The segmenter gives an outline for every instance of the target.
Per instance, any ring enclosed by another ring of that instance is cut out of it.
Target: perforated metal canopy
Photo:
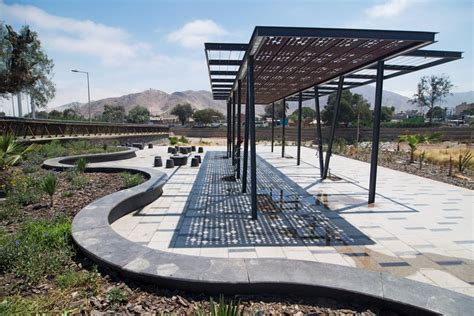
[[[461,52],[446,52],[418,49],[434,42],[435,32],[390,31],[378,30],[279,27],[265,27],[257,26],[248,44],[205,43],[205,51],[209,69],[210,81],[214,99],[228,99],[231,91],[236,89],[238,80],[242,81],[242,100],[245,100],[246,89],[246,58],[249,54],[254,56],[255,103],[266,104],[286,98],[293,99],[295,94],[305,90],[303,99],[314,98],[313,87],[318,85],[320,95],[329,94],[338,88],[336,78],[344,74],[345,80],[344,88],[347,89],[375,82],[375,63],[380,60],[385,60],[384,80],[390,78],[461,58]]]

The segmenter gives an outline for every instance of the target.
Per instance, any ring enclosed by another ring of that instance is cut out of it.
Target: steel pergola
[[[243,97],[245,101],[245,125],[242,182],[242,192],[247,193],[248,150],[250,142],[250,189],[253,220],[257,218],[255,104],[273,104],[272,126],[272,153],[274,148],[274,102],[297,101],[299,112],[297,142],[297,165],[300,164],[302,101],[314,99],[316,111],[319,159],[322,180],[327,179],[342,91],[372,83],[376,85],[370,178],[368,204],[374,203],[375,197],[383,81],[395,77],[462,58],[462,52],[423,50],[419,49],[435,42],[435,32],[425,32],[351,29],[281,27],[256,26],[248,44],[205,43],[205,51],[212,91],[214,99],[227,100],[227,157],[232,159],[238,177],[240,177],[240,152],[237,152],[236,139],[241,140],[240,115],[236,119],[236,110],[240,114]],[[323,160],[319,97],[336,92],[336,104],[331,126],[327,152]],[[285,123],[282,127],[282,158],[285,150]],[[281,120],[285,122],[286,112]]]

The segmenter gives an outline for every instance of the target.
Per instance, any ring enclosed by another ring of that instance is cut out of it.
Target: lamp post
[[[70,70],[73,72],[80,73],[85,73],[87,75],[87,79],[88,95],[89,112],[89,122],[91,122],[91,109],[90,94],[89,77],[89,73],[85,71],[74,70]]]

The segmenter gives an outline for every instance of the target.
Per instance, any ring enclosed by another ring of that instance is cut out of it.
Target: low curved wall
[[[158,283],[162,287],[215,294],[219,293],[230,294],[256,293],[293,294],[304,296],[317,296],[332,297],[339,300],[363,301],[392,309],[405,314],[419,315],[424,314],[470,315],[474,301],[471,297],[441,288],[384,273],[330,264],[304,261],[277,259],[233,259],[200,257],[178,254],[152,249],[124,238],[115,232],[110,225],[117,219],[146,205],[160,196],[167,178],[165,174],[154,169],[107,167],[88,167],[87,171],[103,171],[110,172],[127,170],[147,174],[149,179],[141,185],[113,193],[93,202],[80,211],[75,217],[72,224],[72,237],[83,252],[99,264],[116,270],[126,276],[146,282]],[[44,161],[44,167],[54,169],[64,169],[72,167],[64,163],[72,161],[64,157]]]

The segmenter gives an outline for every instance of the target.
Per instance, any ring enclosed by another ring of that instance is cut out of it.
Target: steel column
[[[314,87],[315,99],[315,107],[316,115],[317,139],[318,151],[319,161],[320,173],[321,179],[323,176],[324,165],[323,156],[323,142],[322,138],[321,119],[320,113],[319,94],[319,90],[317,86]]]
[[[378,61],[377,66],[376,92],[375,96],[374,113],[373,133],[372,142],[371,162],[370,173],[369,194],[368,203],[370,204],[375,202],[377,171],[378,160],[379,142],[380,130],[381,110],[383,86],[384,61]]]
[[[274,127],[275,123],[274,119],[275,113],[275,105],[273,101],[272,106],[272,122],[271,139],[271,152],[275,151],[274,150]]]
[[[242,179],[242,193],[246,193],[247,191],[247,187],[248,165],[248,154],[249,132],[249,100],[248,87],[247,89],[245,107],[245,123],[244,144],[244,152],[243,169],[242,174],[243,178]]]
[[[241,80],[238,80],[237,93],[237,103],[238,107],[237,108],[237,141],[239,146],[239,150],[237,164],[237,174],[235,178],[240,179],[241,169],[240,171],[241,161],[241,110]]]
[[[232,165],[235,165],[235,148],[236,144],[235,140],[236,132],[236,123],[235,125],[236,119],[236,91],[234,90],[232,94]]]
[[[329,168],[329,163],[332,152],[332,147],[334,139],[337,122],[338,112],[339,114],[340,103],[342,92],[344,80],[344,76],[340,76],[337,91],[335,108],[334,109],[331,128],[328,145],[328,148],[326,154],[324,166],[324,169],[322,177],[323,180],[327,178],[327,176]]]
[[[300,164],[301,156],[301,136],[302,130],[301,132],[302,124],[302,93],[300,90],[298,97],[298,120],[297,139],[297,166],[301,165]]]
[[[255,115],[255,106],[254,83],[254,63],[253,56],[249,55],[247,63],[247,74],[248,82],[247,86],[249,106],[249,116],[250,138],[250,150],[251,154],[250,158],[251,160],[250,164],[251,170],[250,174],[251,180],[251,203],[252,219],[255,220],[257,219],[257,195],[256,160],[256,138]]]
[[[286,98],[283,98],[283,102],[282,127],[281,142],[282,140],[282,150],[281,155],[283,159],[285,155],[285,130],[286,112]]]
[[[231,142],[230,136],[231,119],[230,100],[230,98],[227,102],[227,158],[230,158]]]

